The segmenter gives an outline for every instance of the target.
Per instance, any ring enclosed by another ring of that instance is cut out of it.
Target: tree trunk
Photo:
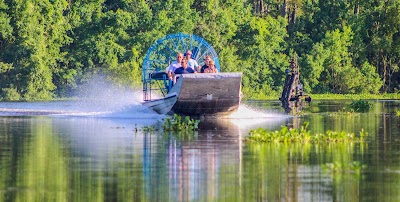
[[[260,11],[262,16],[264,16],[264,1],[262,0],[260,0]]]
[[[388,72],[388,82],[387,91],[392,92],[392,81],[393,71],[394,73],[392,66],[391,58],[388,56],[387,55],[386,59],[388,62],[387,61],[388,65],[387,64]]]
[[[256,15],[260,15],[258,14],[264,15],[264,4],[263,0],[253,0],[254,10],[254,14]]]
[[[284,18],[286,18],[287,14],[288,7],[287,4],[287,0],[284,0],[283,7],[281,11],[281,16]]]
[[[360,10],[359,6],[359,2],[357,1],[354,6],[354,14],[357,15],[359,14],[359,8]]]
[[[387,71],[386,62],[381,49],[380,48],[379,53],[380,57],[382,61],[383,77],[383,81],[384,85],[383,87],[383,91],[386,92],[387,88],[386,89],[387,83]]]
[[[258,5],[258,0],[253,0],[253,2],[254,14],[257,15],[257,13],[258,11],[257,12],[258,7],[257,3]]]
[[[289,24],[290,22],[293,26],[295,24],[297,15],[297,4],[294,4],[292,10],[290,20]]]
[[[288,9],[288,5],[286,5],[286,9],[288,13],[287,16],[287,23],[288,21],[287,31],[289,32],[290,30],[294,25],[296,21],[297,13],[297,9],[298,7],[296,3],[292,3],[289,7]]]

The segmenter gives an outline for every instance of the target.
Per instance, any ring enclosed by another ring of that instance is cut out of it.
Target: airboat
[[[148,50],[144,59],[142,69],[143,97],[143,105],[148,107],[160,114],[175,113],[175,114],[195,116],[224,116],[236,111],[240,105],[241,97],[241,89],[242,73],[197,73],[176,75],[173,80],[169,80],[165,69],[175,60],[178,52],[184,53],[187,49],[192,51],[192,58],[196,60],[200,66],[204,65],[206,55],[210,55],[213,60],[219,72],[221,72],[219,59],[217,54],[213,47],[200,37],[192,34],[177,33],[168,35],[163,38],[157,40]]]

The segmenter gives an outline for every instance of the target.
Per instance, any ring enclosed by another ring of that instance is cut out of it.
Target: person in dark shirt
[[[192,73],[196,73],[194,69],[193,71],[193,69],[188,67],[188,62],[187,58],[183,58],[182,62],[181,63],[181,67],[176,69],[174,73],[177,74],[183,74]]]
[[[210,55],[206,55],[205,58],[205,63],[201,68],[199,72],[202,73],[204,73],[204,70],[208,68],[209,67],[209,63],[211,60],[211,56]]]

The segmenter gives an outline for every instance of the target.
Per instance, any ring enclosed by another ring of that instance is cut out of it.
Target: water
[[[122,97],[113,101],[90,99],[75,101],[40,102],[0,102],[0,201],[362,201],[400,201],[400,118],[394,114],[400,107],[400,101],[372,101],[375,107],[370,112],[357,115],[334,114],[348,105],[349,101],[316,101],[304,109],[304,116],[296,117],[285,115],[277,102],[245,102],[236,114],[224,119],[201,120],[198,131],[192,136],[187,137],[172,133],[164,134],[160,131],[146,132],[140,130],[145,126],[160,126],[165,116],[159,115],[140,105],[139,101],[130,101]],[[281,126],[300,127],[305,121],[310,122],[310,130],[315,133],[331,130],[357,133],[362,129],[370,133],[365,144],[356,143],[304,144],[249,144],[242,141],[249,131],[260,127],[270,130],[279,130]],[[322,168],[330,163],[335,163],[343,168],[333,172]],[[354,162],[364,166],[357,170]]]

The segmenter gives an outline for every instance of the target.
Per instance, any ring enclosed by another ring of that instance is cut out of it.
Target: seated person
[[[198,69],[198,72],[204,73],[204,70],[208,68],[209,66],[209,61],[211,60],[211,56],[210,55],[206,55],[205,58],[205,64],[201,67],[200,72]]]
[[[182,62],[181,63],[182,66],[176,69],[174,73],[177,74],[183,74],[192,73],[196,73],[196,71],[189,67],[188,66],[188,62],[187,58],[183,58]]]
[[[189,50],[187,50],[185,55],[188,61],[188,66],[194,70],[195,71],[196,71],[199,65],[198,65],[197,61],[191,58],[192,54],[193,53]]]
[[[218,70],[215,65],[213,60],[210,60],[209,63],[209,67],[204,70],[204,73],[218,73]]]
[[[181,63],[183,58],[183,54],[182,53],[178,53],[177,55],[177,59],[173,63],[172,62],[168,68],[167,72],[168,76],[169,79],[172,80],[174,75],[173,74],[177,68],[181,67]]]

